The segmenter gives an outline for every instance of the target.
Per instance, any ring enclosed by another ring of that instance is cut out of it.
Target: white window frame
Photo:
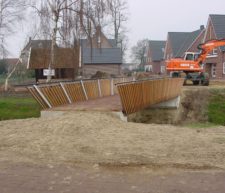
[[[152,72],[153,70],[153,66],[151,65],[145,65],[145,72]]]
[[[160,72],[163,73],[165,73],[166,69],[165,66],[161,66]]]
[[[225,61],[223,64],[223,74],[225,74]]]
[[[218,49],[216,48],[214,48],[212,52],[213,55],[218,55]]]
[[[208,52],[207,58],[211,58],[219,56],[218,55],[218,50],[219,49],[215,48],[209,53]]]
[[[216,64],[212,64],[211,70],[211,74],[212,78],[216,78]]]

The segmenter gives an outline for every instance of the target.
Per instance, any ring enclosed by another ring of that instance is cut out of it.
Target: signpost
[[[43,75],[46,76],[55,76],[55,69],[44,69],[43,71]]]

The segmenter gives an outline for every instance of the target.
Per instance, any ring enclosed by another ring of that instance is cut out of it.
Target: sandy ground
[[[45,163],[67,164],[86,163],[97,164],[103,166],[137,166],[142,165],[152,168],[163,168],[172,167],[184,169],[213,169],[218,168],[225,169],[225,127],[220,126],[206,129],[196,129],[166,125],[150,125],[130,123],[126,123],[119,120],[111,114],[96,112],[74,112],[68,113],[60,117],[52,118],[45,118],[21,120],[5,121],[0,122],[0,162],[6,162]]]

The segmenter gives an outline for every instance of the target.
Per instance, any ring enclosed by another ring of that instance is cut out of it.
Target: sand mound
[[[24,162],[28,161],[35,162],[74,163],[80,162],[97,163],[104,165],[136,165],[169,166],[198,168],[199,167],[216,167],[225,168],[225,127],[221,127],[206,129],[192,129],[167,125],[148,125],[122,122],[112,115],[95,112],[77,112],[72,114],[70,113],[57,118],[46,118],[22,120],[6,121],[0,122],[0,160],[6,160],[11,161],[15,160]]]

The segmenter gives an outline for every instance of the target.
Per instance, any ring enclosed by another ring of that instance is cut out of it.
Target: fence
[[[155,104],[172,99],[180,95],[182,86],[183,85],[184,79],[180,78],[164,78],[166,79],[145,80],[136,82],[132,82],[122,83],[117,84],[118,89],[121,100],[123,111],[126,115],[133,113],[150,106],[151,105]]]
[[[116,88],[115,84],[131,81],[134,79],[131,77],[128,78],[103,79],[93,80],[84,80],[72,82],[63,82],[52,84],[36,85],[28,87],[29,91],[42,108],[42,109],[46,109],[55,107],[68,104],[75,103],[81,101],[96,99],[101,97],[110,96],[117,94],[118,94],[117,86]]]

